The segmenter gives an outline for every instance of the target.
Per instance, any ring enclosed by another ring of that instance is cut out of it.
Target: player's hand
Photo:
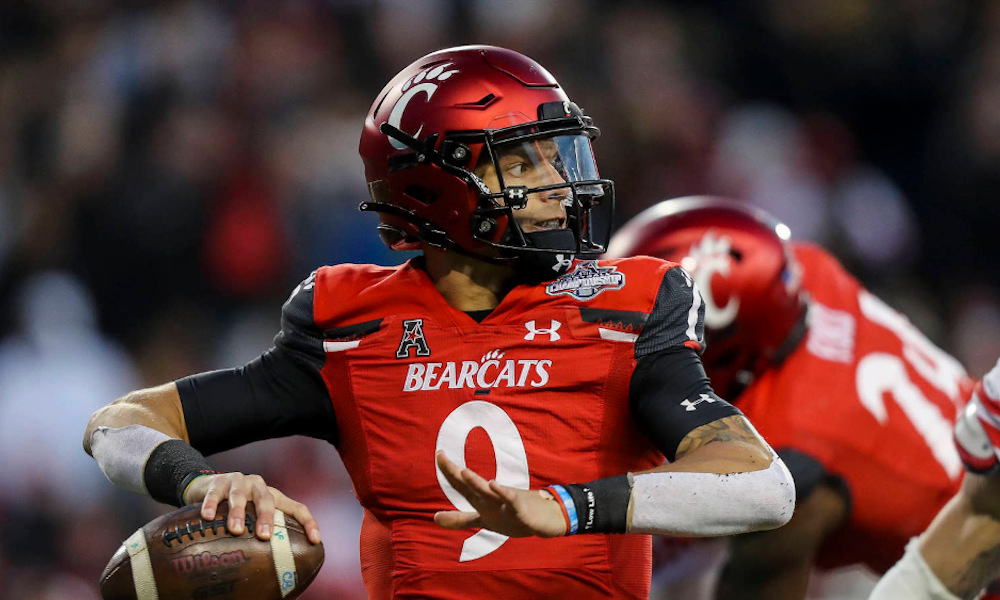
[[[237,472],[206,475],[195,478],[184,493],[184,501],[188,504],[202,502],[201,517],[207,520],[214,520],[219,503],[227,500],[229,507],[227,529],[236,536],[243,533],[247,502],[252,502],[256,509],[256,536],[263,540],[269,539],[273,530],[274,510],[278,509],[294,518],[303,525],[310,541],[315,544],[321,541],[319,526],[309,510],[305,505],[290,498],[275,488],[268,486],[260,475],[247,475]]]
[[[990,474],[1000,472],[1000,360],[978,383],[967,406],[959,414],[956,422],[954,435],[959,454],[968,470],[975,473]]]
[[[455,511],[442,511],[435,514],[434,522],[448,529],[484,528],[512,537],[525,537],[529,536],[552,537],[566,535],[566,524],[560,505],[549,493],[542,490],[527,490],[509,487],[483,478],[470,469],[462,469],[448,459],[442,450],[436,454],[437,465],[451,485],[465,497],[475,509],[475,512]]]

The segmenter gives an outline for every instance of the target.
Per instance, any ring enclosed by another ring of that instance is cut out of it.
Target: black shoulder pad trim
[[[648,318],[648,314],[644,312],[583,307],[579,307],[581,319],[585,322],[610,326],[615,328],[640,330],[643,326]]]
[[[331,340],[340,340],[340,341],[356,339],[375,332],[379,329],[383,319],[377,319],[371,321],[330,329],[324,331],[324,338]]]

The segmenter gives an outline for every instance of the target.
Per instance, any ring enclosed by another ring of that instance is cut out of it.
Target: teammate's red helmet
[[[366,118],[359,146],[372,199],[360,208],[379,212],[381,238],[393,249],[417,250],[422,242],[459,251],[496,262],[509,262],[527,254],[603,252],[608,240],[593,241],[595,226],[591,222],[591,210],[597,206],[613,208],[613,183],[598,177],[590,143],[600,132],[567,96],[553,77],[536,62],[516,52],[491,46],[464,46],[432,52],[403,69],[377,97]],[[552,235],[528,235],[516,225],[513,212],[525,206],[530,193],[558,194],[566,208],[566,219]],[[538,187],[517,184],[500,166],[499,160],[511,151],[537,159],[544,144],[546,168],[559,172],[557,184]],[[498,175],[499,189],[490,189],[475,172],[484,164],[492,164]],[[608,227],[595,227],[604,233]]]
[[[722,198],[699,196],[663,201],[634,217],[615,234],[609,245],[608,257],[649,255],[677,262],[692,275],[705,302],[706,351],[702,358],[714,388],[732,401],[768,365],[781,360],[792,350],[804,331],[805,299],[800,287],[801,274],[788,243],[789,228],[764,211],[741,202]]]

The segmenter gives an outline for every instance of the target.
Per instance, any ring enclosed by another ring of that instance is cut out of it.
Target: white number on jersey
[[[863,357],[858,363],[856,378],[857,391],[862,404],[883,425],[889,418],[883,397],[887,391],[925,441],[936,459],[951,479],[956,479],[962,472],[962,464],[952,441],[952,423],[941,413],[940,408],[926,397],[918,386],[910,380],[903,360],[893,354],[874,352]],[[922,378],[953,400],[959,396],[959,382],[967,375],[960,363],[932,343],[904,317],[873,295],[863,290],[859,294],[860,308],[865,317],[893,332],[901,340],[905,359]]]
[[[481,401],[471,401],[461,405],[446,417],[439,430],[435,450],[443,450],[451,461],[465,469],[465,449],[468,436],[473,429],[480,427],[484,429],[492,443],[496,461],[496,481],[506,486],[529,490],[530,481],[525,447],[517,427],[505,411],[492,403]],[[507,541],[508,536],[482,529],[464,541],[459,561],[464,562],[481,558],[494,551]],[[440,469],[436,469],[438,482],[448,499],[459,511],[475,511],[472,505],[449,483]]]

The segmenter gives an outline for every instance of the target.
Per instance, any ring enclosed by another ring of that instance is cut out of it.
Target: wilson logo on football
[[[412,363],[408,365],[408,370],[403,388],[403,392],[428,391],[442,389],[468,388],[472,389],[542,387],[549,383],[549,369],[552,365],[552,360],[522,359],[506,359],[504,353],[499,350],[493,350],[484,355],[479,361]]]
[[[185,575],[197,571],[227,566],[237,566],[250,561],[241,550],[215,555],[205,551],[198,555],[186,556],[170,559],[176,571],[179,575]]]
[[[546,286],[546,293],[551,296],[556,296],[561,294],[570,295],[578,300],[585,301],[592,299],[604,291],[621,289],[625,284],[625,275],[617,270],[615,266],[602,267],[595,261],[581,261],[571,270]]]

